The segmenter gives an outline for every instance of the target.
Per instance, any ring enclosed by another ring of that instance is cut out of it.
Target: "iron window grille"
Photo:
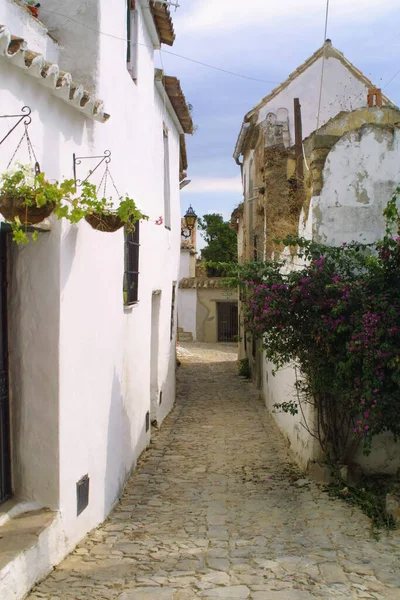
[[[174,339],[173,338],[174,330],[174,322],[175,310],[176,290],[176,284],[174,283],[172,287],[172,293],[171,308],[170,329],[170,340]]]
[[[140,231],[139,220],[135,225],[134,231],[125,231],[125,262],[124,285],[124,302],[127,306],[138,302],[139,265]]]

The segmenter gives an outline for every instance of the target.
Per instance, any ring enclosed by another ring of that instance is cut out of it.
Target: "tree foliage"
[[[197,220],[201,235],[208,245],[201,250],[201,258],[207,263],[209,276],[225,275],[224,270],[215,266],[215,263],[237,263],[237,238],[236,234],[231,228],[229,222],[223,220],[222,215],[214,213],[212,214],[207,214]]]

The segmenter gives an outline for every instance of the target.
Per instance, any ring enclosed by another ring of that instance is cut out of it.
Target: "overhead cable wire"
[[[234,76],[263,83],[274,84],[278,84],[281,82],[277,81],[267,80],[261,79],[235,72],[216,66],[185,56],[166,50],[160,49],[160,53],[168,54],[193,63]],[[40,11],[60,16],[68,20],[99,34],[124,42],[130,42],[131,40],[102,31],[79,21],[67,15],[55,11],[51,11],[47,9],[41,8]],[[143,43],[135,42],[139,45],[146,47],[150,49],[154,49],[153,47]]]
[[[395,75],[384,85],[382,89],[384,89],[400,74],[400,70],[398,71],[397,71]]]
[[[319,129],[319,125],[321,105],[322,100],[323,82],[325,62],[325,52],[326,48],[325,44],[327,39],[328,21],[329,13],[329,0],[327,0],[326,7],[325,22],[324,37],[323,44],[324,42],[323,52],[321,72],[320,87],[319,98],[317,118],[317,130]]]

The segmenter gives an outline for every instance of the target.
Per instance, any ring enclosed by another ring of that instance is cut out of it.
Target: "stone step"
[[[54,565],[58,563],[66,553],[60,532],[60,518],[59,513],[44,509],[38,509],[16,515],[3,521],[0,527],[0,600],[13,600],[24,597],[36,582],[48,574]]]
[[[179,342],[192,342],[193,340],[193,335],[191,334],[193,333],[181,331],[183,332],[178,332],[178,338]]]

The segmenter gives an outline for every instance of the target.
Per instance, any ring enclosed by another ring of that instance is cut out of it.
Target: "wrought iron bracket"
[[[181,228],[181,236],[186,239],[190,238],[192,233],[192,230],[188,230],[187,232],[184,228]]]
[[[80,157],[73,153],[73,174],[75,182],[76,187],[80,187],[83,183],[87,181],[103,162],[107,164],[111,162],[111,151],[105,150],[104,155],[94,156],[90,156]],[[88,159],[92,160],[96,159],[100,159],[96,166],[90,170],[86,178],[82,180],[77,178],[77,166],[81,164],[83,160],[88,160]]]
[[[19,119],[3,138],[0,142],[0,146],[18,126],[22,121],[25,125],[29,125],[31,122],[31,110],[29,106],[24,106],[21,111],[21,114],[13,115],[0,115],[0,118],[14,118]]]

